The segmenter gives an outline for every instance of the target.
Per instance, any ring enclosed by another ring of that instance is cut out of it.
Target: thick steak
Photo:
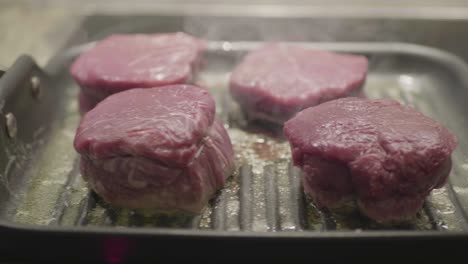
[[[83,97],[88,97],[87,102],[100,101],[111,94],[133,88],[147,88],[173,84],[182,84],[190,80],[200,56],[205,46],[204,42],[184,33],[168,33],[164,34],[128,34],[112,35],[98,42],[94,47],[80,55],[73,63],[70,70],[72,76],[82,89]],[[90,109],[81,109],[85,112]]]
[[[332,207],[343,200],[354,196],[363,212],[370,217],[378,221],[399,220],[413,216],[422,206],[424,200],[431,190],[444,184],[451,169],[451,154],[457,144],[456,138],[445,127],[415,110],[391,100],[370,100],[354,98],[343,98],[324,103],[318,106],[309,108],[299,113],[292,119],[285,123],[284,132],[290,143],[293,155],[294,164],[302,169],[305,192],[309,194],[319,207]]]
[[[133,208],[149,208],[193,212],[199,212],[216,191],[223,186],[233,167],[233,152],[231,142],[223,125],[214,119],[215,102],[205,89],[189,85],[175,85],[164,87],[129,90],[109,96],[83,116],[76,134],[74,144],[75,148],[81,155],[81,172],[93,190],[104,198],[108,203]]]
[[[365,82],[368,64],[366,57],[357,55],[341,54],[311,49],[295,44],[272,43],[249,53],[232,73],[230,81],[230,91],[233,97],[241,106],[249,117],[253,119],[262,119],[281,124],[293,116],[299,111],[308,107],[316,105],[322,102],[346,96],[357,91]]]

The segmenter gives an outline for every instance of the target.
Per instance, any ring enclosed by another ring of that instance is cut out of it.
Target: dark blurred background
[[[96,1],[84,0],[80,1],[64,0],[2,0],[0,4],[0,66],[7,67],[22,53],[30,54],[43,66],[73,33],[85,16],[93,14],[113,14],[180,15],[188,17],[202,15],[235,17],[240,16],[249,17],[290,18],[296,17],[316,19],[316,23],[308,23],[317,26],[310,28],[308,38],[303,34],[304,29],[293,24],[283,23],[283,32],[289,33],[288,37],[292,40],[331,41],[384,41],[409,42],[438,47],[459,55],[467,60],[468,18],[468,1],[454,0],[396,0],[392,1],[380,0],[362,0],[350,1],[342,0],[312,1],[294,0],[290,1],[270,0],[181,0],[151,1],[145,0],[127,1],[119,0],[115,1],[105,0]],[[209,22],[210,38],[226,28]],[[258,25],[258,30],[267,37],[276,38],[268,34],[268,21]],[[205,26],[202,22],[193,20],[196,26]],[[231,23],[229,30],[233,30],[233,24]],[[253,34],[246,32],[245,36]]]

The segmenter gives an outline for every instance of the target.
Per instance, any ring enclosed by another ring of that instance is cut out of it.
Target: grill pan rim
[[[376,231],[368,230],[364,232],[348,231],[328,231],[324,232],[310,231],[297,232],[297,231],[266,232],[244,231],[234,231],[194,230],[167,228],[147,228],[143,227],[137,228],[121,228],[88,226],[84,227],[68,226],[46,226],[22,224],[4,220],[0,220],[0,230],[18,232],[65,234],[84,234],[92,236],[109,235],[148,236],[187,236],[205,238],[213,237],[252,238],[266,238],[321,239],[328,238],[332,239],[355,238],[365,239],[404,238],[457,238],[468,239],[468,231],[451,231],[447,232],[435,231],[407,231],[383,230]],[[468,66],[463,60],[449,52],[434,48],[421,45],[402,42],[351,42],[325,43],[312,43],[312,46],[331,50],[338,49],[351,52],[365,46],[378,53],[403,54],[433,59],[455,71],[463,78],[463,73],[468,73]],[[52,73],[58,69],[58,65],[76,55],[76,50],[84,47],[90,43],[70,49],[66,49],[52,58],[44,68],[45,72]],[[19,57],[22,69],[34,64],[34,60],[26,55]],[[243,50],[260,44],[260,42],[245,42],[238,42]],[[212,44],[218,48],[222,46],[223,41],[217,41]],[[1,97],[7,97],[11,88],[1,93]],[[305,42],[293,42],[303,44]],[[7,77],[8,73],[2,77]]]
[[[349,238],[372,239],[397,238],[395,237],[404,238],[457,238],[468,239],[468,232],[462,231],[423,231],[401,230],[367,230],[362,232],[354,231],[338,231],[334,230],[324,231],[304,231],[300,232],[296,231],[262,232],[252,231],[234,231],[198,230],[190,230],[178,228],[151,227],[125,228],[121,228],[98,226],[88,226],[84,227],[72,226],[45,226],[14,223],[0,219],[0,229],[7,229],[11,231],[30,232],[38,234],[44,233],[65,234],[81,234],[102,236],[115,235],[138,236],[181,236],[205,238],[210,238],[229,237],[241,239],[242,238],[262,238],[266,239],[277,238],[308,239],[314,238],[319,239],[327,238],[334,239]]]

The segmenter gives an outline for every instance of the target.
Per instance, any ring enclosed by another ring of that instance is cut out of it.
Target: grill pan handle
[[[21,55],[7,70],[0,69],[0,160],[0,170],[1,174],[0,193],[0,201],[4,201],[10,197],[15,195],[15,190],[12,189],[10,184],[19,177],[21,177],[25,167],[21,160],[26,160],[26,156],[31,156],[32,151],[26,153],[24,150],[25,145],[33,143],[35,139],[34,131],[37,131],[39,127],[48,121],[48,115],[44,115],[43,109],[50,104],[45,95],[41,90],[45,91],[49,83],[47,74],[39,68],[32,57],[27,55]],[[43,84],[42,90],[41,83]]]
[[[31,56],[27,55],[21,55],[13,64],[10,68],[6,70],[0,69],[0,102],[7,99],[12,92],[16,89],[25,85],[28,80],[31,91],[40,89],[39,88],[40,79],[38,75],[41,75],[42,72],[36,64],[34,60]],[[39,74],[34,74],[37,72]]]

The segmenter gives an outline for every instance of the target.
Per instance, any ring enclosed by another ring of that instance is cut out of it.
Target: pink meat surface
[[[242,107],[248,115],[254,119],[263,119],[277,123],[282,123],[290,118],[299,111],[308,107],[316,105],[322,102],[346,96],[356,91],[364,84],[367,74],[368,62],[366,57],[357,55],[341,54],[307,48],[297,44],[272,43],[249,53],[232,73],[230,81],[230,91],[234,98]]]
[[[161,87],[146,89],[133,89],[112,95],[102,101],[93,109],[84,115],[77,131],[74,143],[75,148],[81,155],[81,171],[83,176],[90,184],[91,188],[109,203],[131,208],[151,208],[175,211],[199,212],[216,191],[222,187],[233,168],[233,152],[230,140],[225,129],[214,117],[215,109],[214,100],[205,89],[189,85],[175,85],[168,87]]]
[[[122,34],[112,35],[98,42],[94,47],[80,55],[73,63],[70,70],[72,77],[82,87],[82,92],[93,98],[89,101],[99,101],[111,94],[133,88],[147,88],[173,84],[187,83],[192,77],[205,45],[203,41],[184,33],[179,33],[151,34]]]
[[[343,98],[324,103],[304,110],[284,124],[284,132],[290,143],[293,155],[294,164],[302,169],[304,189],[319,207],[333,207],[343,200],[355,197],[363,213],[378,221],[402,220],[415,215],[432,189],[440,187],[445,183],[451,169],[451,155],[457,144],[456,136],[440,124],[412,108],[391,100],[370,100],[355,98]]]

